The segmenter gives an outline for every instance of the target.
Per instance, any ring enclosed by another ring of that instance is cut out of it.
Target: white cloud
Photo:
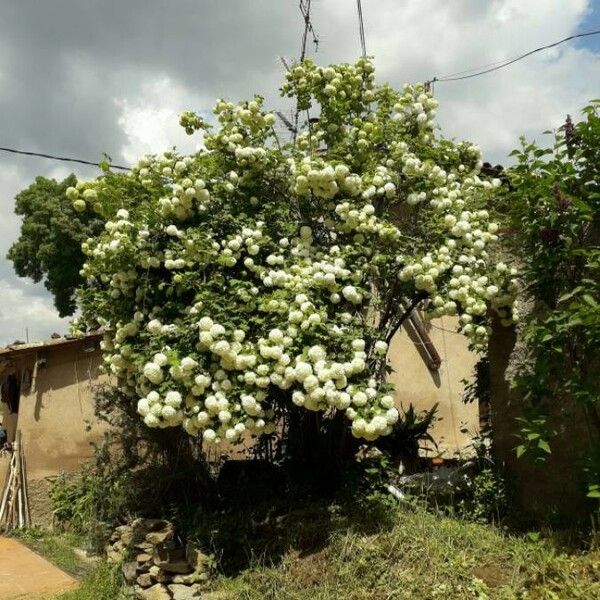
[[[582,24],[592,7],[589,0],[539,0],[532,2],[517,0],[454,0],[450,2],[427,0],[406,3],[393,0],[362,0],[368,52],[374,55],[379,79],[398,86],[406,82],[419,81],[515,57],[533,48],[556,41],[585,28]],[[434,93],[440,102],[439,120],[444,136],[468,139],[482,146],[485,157],[496,162],[507,163],[507,154],[516,146],[520,135],[540,139],[542,131],[560,125],[568,112],[574,115],[592,98],[597,96],[597,83],[600,79],[600,55],[568,44],[528,58],[506,69],[476,78],[457,82],[437,83]],[[324,53],[335,60],[347,60],[359,51],[357,17],[344,0],[316,4],[315,15],[316,26],[325,36]],[[336,39],[335,47],[326,49],[332,36]]]
[[[136,162],[143,154],[162,152],[176,146],[183,154],[198,151],[202,144],[200,134],[188,136],[179,124],[179,116],[184,110],[205,109],[211,104],[195,96],[183,86],[166,76],[158,77],[143,85],[138,94],[133,98],[116,98],[115,103],[119,113],[118,123],[128,139],[121,149],[121,153],[125,161],[129,164]]]
[[[0,279],[0,288],[2,292],[2,300],[0,304],[0,345],[5,345],[13,342],[18,339],[25,341],[28,332],[30,341],[37,341],[47,339],[53,332],[66,333],[68,326],[68,319],[59,318],[50,298],[36,295],[32,288],[35,284],[16,282],[6,279]]]

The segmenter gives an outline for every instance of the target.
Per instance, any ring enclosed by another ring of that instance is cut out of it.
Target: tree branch
[[[425,292],[421,292],[417,297],[412,300],[396,324],[392,328],[386,337],[386,342],[389,344],[405,320],[409,317],[412,312],[418,305],[421,301],[428,297],[428,294]]]

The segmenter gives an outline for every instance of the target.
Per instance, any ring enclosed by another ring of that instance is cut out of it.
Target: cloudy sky
[[[0,146],[96,160],[106,151],[116,163],[131,164],[141,153],[157,152],[174,145],[192,152],[197,143],[178,130],[178,114],[185,109],[208,112],[217,96],[240,101],[258,91],[272,108],[286,107],[276,92],[283,76],[279,56],[291,59],[298,55],[302,25],[296,0],[3,0],[0,4]],[[363,0],[367,52],[375,57],[379,80],[395,85],[458,72],[506,59],[578,32],[600,28],[600,0]],[[489,161],[503,162],[521,134],[540,140],[542,131],[560,124],[568,112],[575,115],[588,99],[600,97],[600,39],[599,35],[536,55],[500,72],[460,82],[437,83],[434,91],[441,104],[439,119],[445,135],[478,142]],[[0,153],[0,345],[24,338],[28,327],[30,341],[47,338],[53,331],[66,332],[67,321],[59,319],[44,286],[17,278],[4,255],[18,234],[20,222],[13,214],[14,195],[37,175],[60,178],[72,171],[84,179],[95,175],[95,169]],[[313,0],[313,24],[321,40],[316,58],[321,64],[354,60],[360,53],[355,0]]]

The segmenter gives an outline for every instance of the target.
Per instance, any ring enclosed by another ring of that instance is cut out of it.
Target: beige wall
[[[431,371],[419,352],[419,346],[409,337],[408,328],[403,328],[393,339],[390,347],[389,358],[394,371],[388,379],[396,385],[396,405],[407,409],[411,402],[418,411],[429,410],[435,403],[439,403],[437,415],[439,420],[435,423],[431,433],[438,445],[437,452],[432,450],[433,455],[440,452],[447,458],[458,453],[468,452],[472,436],[479,432],[479,410],[477,404],[464,404],[462,400],[464,391],[462,380],[472,380],[474,366],[477,361],[477,355],[469,351],[467,340],[463,335],[456,332],[457,318],[444,317],[424,324],[430,337],[442,360],[440,368],[436,371]]]
[[[99,350],[88,354],[83,351],[83,342],[53,348],[44,352],[47,364],[33,369],[32,383],[29,390],[22,391],[19,410],[18,427],[22,434],[29,479],[36,479],[75,469],[92,454],[90,442],[99,440],[102,435],[102,428],[95,420],[93,408],[93,386],[104,382],[104,377],[97,375],[101,358]]]
[[[17,368],[29,367],[32,372],[31,387],[22,391],[18,419],[18,428],[22,433],[29,478],[38,479],[64,471],[74,471],[83,461],[91,456],[90,442],[100,440],[103,428],[95,420],[93,408],[93,387],[106,382],[106,378],[97,373],[102,358],[99,349],[89,354],[83,352],[84,341],[50,348],[25,356],[19,360]],[[477,356],[468,350],[466,338],[455,332],[456,320],[451,318],[441,318],[426,326],[431,339],[442,359],[442,363],[438,371],[431,371],[405,329],[401,330],[392,341],[389,356],[393,372],[389,378],[396,386],[397,406],[407,408],[412,403],[418,411],[429,410],[435,403],[439,403],[438,419],[431,433],[438,444],[438,450],[448,457],[469,447],[471,435],[477,433],[479,423],[478,408],[475,404],[465,405],[462,401],[464,387],[462,379],[471,379]],[[36,357],[45,356],[46,364],[39,368],[35,366]],[[91,430],[87,430],[88,424],[92,424]]]

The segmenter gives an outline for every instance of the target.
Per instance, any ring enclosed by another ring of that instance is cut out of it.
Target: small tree
[[[575,125],[570,118],[556,133],[552,147],[541,148],[522,139],[522,148],[513,152],[519,163],[509,171],[510,190],[501,206],[511,225],[513,250],[521,262],[525,288],[534,309],[527,316],[523,335],[531,360],[522,364],[514,383],[526,399],[531,412],[523,421],[523,441],[517,448],[518,455],[525,454],[541,462],[550,455],[553,435],[559,435],[549,423],[548,415],[553,414],[556,426],[556,414],[573,400],[585,413],[589,436],[587,440],[572,440],[587,453],[591,496],[600,497],[600,416],[598,412],[600,392],[597,370],[600,358],[600,103],[596,101],[583,110],[584,119]],[[565,430],[562,426],[560,435],[566,435]]]
[[[104,326],[107,331],[103,345],[106,364],[149,428],[182,427],[208,444],[237,441],[245,433],[272,433],[282,412],[315,423],[315,444],[325,423],[335,424],[335,431],[343,438],[345,416],[355,439],[372,440],[390,433],[398,417],[390,385],[385,382],[387,346],[409,312],[419,304],[429,316],[459,315],[460,328],[476,349],[486,345],[490,307],[508,323],[517,315],[513,307],[514,272],[491,258],[488,247],[498,239],[485,207],[500,181],[482,178],[479,148],[438,138],[433,124],[437,102],[421,85],[407,86],[400,92],[375,84],[373,64],[365,58],[355,63],[320,68],[309,60],[292,67],[281,94],[295,98],[306,125],[292,144],[283,144],[274,133],[275,115],[264,112],[261,97],[236,105],[219,99],[214,111],[219,124],[214,132],[192,112],[182,115],[182,124],[189,133],[204,128],[206,150],[188,157],[173,152],[141,158],[127,180],[109,173],[67,191],[79,210],[89,204],[107,220],[104,232],[82,244],[88,258],[81,272],[88,284],[80,291],[82,315],[79,328]]]
[[[61,317],[73,314],[76,306],[75,291],[84,281],[80,274],[80,270],[85,260],[81,245],[88,237],[97,235],[102,231],[103,222],[99,216],[89,212],[81,214],[77,212],[65,195],[66,189],[76,184],[76,177],[72,174],[60,182],[42,177],[37,177],[34,183],[17,195],[15,201],[15,213],[23,217],[19,239],[10,248],[6,258],[12,261],[16,273],[21,277],[30,277],[35,283],[44,280],[44,286],[54,295],[54,303]]]

